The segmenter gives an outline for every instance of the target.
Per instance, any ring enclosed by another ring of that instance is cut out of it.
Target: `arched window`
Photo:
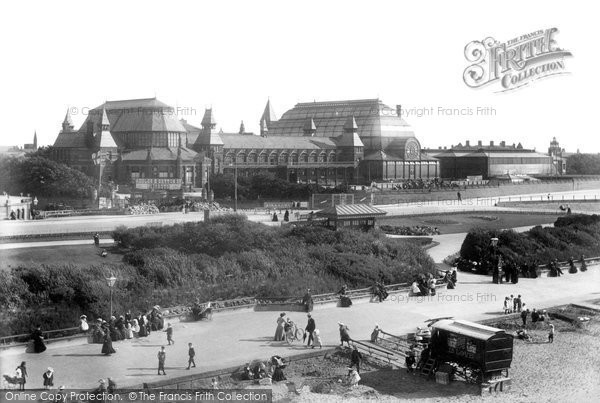
[[[267,154],[263,152],[259,156],[259,163],[267,163],[268,158]]]
[[[309,162],[317,162],[317,153],[313,151],[313,153],[312,151],[309,157]]]
[[[333,151],[329,153],[328,160],[330,162],[335,162],[336,160],[336,156],[335,151],[334,153]]]
[[[248,155],[247,162],[252,163],[256,163],[257,161],[257,154],[254,152],[253,152]]]
[[[279,163],[282,164],[288,164],[289,158],[289,157],[288,153],[284,152],[279,155]]]
[[[302,152],[300,156],[300,162],[303,163],[307,163],[308,161],[308,154],[306,152]]]
[[[232,164],[234,160],[235,157],[233,153],[227,153],[224,159],[224,164],[227,165]]]
[[[277,165],[278,157],[276,152],[274,150],[269,156],[269,165]]]
[[[290,159],[291,164],[296,165],[294,164],[298,164],[298,154],[296,153],[292,153]]]
[[[326,160],[326,154],[325,152],[321,152],[319,155],[318,160],[320,162],[325,162]]]
[[[236,160],[237,163],[246,163],[246,157],[245,153],[241,153],[237,155]]]

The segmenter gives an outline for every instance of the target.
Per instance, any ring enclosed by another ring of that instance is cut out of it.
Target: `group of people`
[[[411,294],[414,296],[425,296],[436,295],[436,286],[437,282],[432,273],[430,273],[427,275],[420,273],[411,285]],[[447,277],[452,283],[452,288],[454,288],[456,283],[456,274],[454,274],[454,280],[452,281],[453,272]]]
[[[282,312],[276,320],[277,325],[273,341],[285,341],[290,343],[296,339],[296,335],[297,325],[288,316],[286,320],[286,313]],[[307,324],[304,330],[303,342],[307,341],[306,347],[312,347],[313,349],[317,346],[322,349],[322,342],[320,332],[316,327],[316,323],[311,313],[307,313]]]
[[[153,331],[163,330],[164,322],[159,306],[155,306],[148,315],[141,313],[134,317],[129,310],[125,315],[117,317],[113,316],[107,321],[99,318],[90,326],[87,321],[87,316],[83,314],[80,318],[80,328],[82,332],[90,332],[93,343],[102,343],[102,354],[109,355],[116,353],[111,342],[142,337],[146,337]]]
[[[503,304],[504,315],[505,314],[518,313],[522,311],[525,305],[520,294],[516,297],[512,294],[509,296],[505,297]]]
[[[252,363],[246,363],[242,371],[241,376],[242,380],[252,380],[259,382],[263,379],[267,379],[276,382],[286,381],[286,378],[283,372],[287,365],[285,361],[282,357],[275,355],[267,363],[260,361]]]
[[[4,375],[5,380],[9,383],[18,385],[20,390],[25,390],[25,384],[27,383],[27,379],[29,375],[27,369],[26,362],[22,361],[20,365],[16,368],[14,376]],[[44,389],[51,389],[54,385],[54,370],[52,367],[48,367],[46,371],[42,374],[42,378],[43,384]]]
[[[387,299],[387,298],[389,294],[385,286],[382,282],[378,281],[371,287],[371,289],[372,295],[380,302],[382,302]]]
[[[25,213],[25,209],[23,208],[19,209],[17,208],[15,214],[15,210],[11,210],[10,216],[10,220],[17,220],[26,219]]]

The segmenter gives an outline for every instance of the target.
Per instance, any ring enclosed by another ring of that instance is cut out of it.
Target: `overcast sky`
[[[405,116],[423,146],[434,147],[472,140],[517,142],[545,151],[554,135],[568,151],[600,152],[600,138],[596,128],[600,66],[594,2],[534,1],[483,2],[479,1],[256,1],[116,1],[86,2],[12,1],[4,3],[0,17],[1,58],[0,69],[0,108],[3,118],[0,145],[30,143],[35,129],[41,145],[53,144],[68,107],[78,111],[98,106],[106,100],[155,97],[180,109],[182,118],[199,125],[205,107],[212,105],[219,127],[226,131],[237,131],[242,119],[247,131],[258,132],[259,119],[268,97],[279,116],[298,102],[372,98],[378,97],[390,107],[400,103],[409,114],[412,108],[434,108],[423,117]],[[463,72],[467,65],[463,49],[468,42],[491,36],[502,42],[535,30],[557,27],[556,44],[574,54],[564,62],[569,74],[543,79],[514,92],[497,93],[491,88],[471,89],[463,81]],[[448,114],[446,109],[471,109],[474,115]],[[477,115],[477,108],[493,107],[495,115]],[[72,116],[78,129],[85,116],[79,111]]]

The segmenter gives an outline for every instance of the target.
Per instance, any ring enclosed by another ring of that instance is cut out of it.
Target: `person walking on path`
[[[358,350],[356,344],[353,348],[351,355],[351,363],[349,368],[353,368],[355,366],[358,373],[360,373],[360,364],[362,360],[362,355]]]
[[[195,355],[195,351],[193,347],[192,343],[188,343],[188,365],[187,370],[191,369],[190,368],[190,366],[193,366],[195,369],[196,365],[194,359]]]
[[[312,348],[314,349],[317,344],[321,350],[322,348],[322,340],[321,338],[319,329],[315,329],[313,333],[314,337],[314,340]]]
[[[116,353],[112,345],[112,341],[111,337],[110,332],[106,329],[102,348],[101,353],[107,356],[109,356],[112,354]]]
[[[31,338],[33,339],[34,348],[34,352],[37,353],[41,353],[45,351],[46,347],[43,340],[43,333],[41,330],[41,326],[38,325],[32,334]]]
[[[286,315],[283,311],[277,319],[277,326],[274,338],[274,341],[282,341],[285,339],[284,328],[286,322],[284,317]]]
[[[313,343],[313,349],[314,347],[314,337],[313,333],[316,328],[316,324],[310,313],[307,314],[308,320],[308,322],[305,328],[306,333],[304,334],[308,334],[307,348],[311,346],[311,343]]]
[[[162,375],[166,375],[165,369],[164,364],[165,366],[166,355],[165,348],[163,345],[157,355],[158,361],[158,375],[161,375],[161,371],[162,371]]]
[[[340,338],[341,343],[340,346],[343,346],[343,343],[346,342],[348,346],[349,347],[350,347],[349,340],[350,342],[349,328],[345,324],[338,322],[339,326]]]
[[[460,204],[462,201],[462,197],[460,192],[461,191],[457,192],[457,199]]]
[[[528,309],[521,312],[521,316],[523,327],[525,327],[527,323],[527,318],[529,313],[529,309]]]
[[[46,372],[44,372],[43,377],[43,384],[45,389],[50,389],[53,385],[54,370],[50,367],[48,367]]]
[[[19,381],[19,390],[25,390],[26,379],[28,375],[27,372],[26,366],[26,362],[22,361],[20,365],[16,368],[16,377]]]
[[[509,297],[505,297],[504,303],[503,308],[504,306],[504,314],[508,314],[510,313],[509,302]]]
[[[167,337],[168,345],[174,344],[174,341],[172,337],[173,335],[173,329],[171,324],[169,322],[166,330],[165,330]]]
[[[555,329],[553,324],[549,324],[548,342],[549,343],[553,343],[554,339]]]

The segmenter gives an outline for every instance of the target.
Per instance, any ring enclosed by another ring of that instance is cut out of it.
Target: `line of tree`
[[[566,163],[566,173],[572,175],[600,175],[600,154],[591,154],[577,153],[568,157]]]
[[[475,228],[468,233],[461,247],[458,265],[459,269],[470,271],[475,267],[478,274],[488,274],[492,267],[490,257],[493,251],[501,258],[504,264],[509,264],[522,269],[549,263],[552,260],[566,261],[570,258],[577,260],[583,255],[589,257],[600,256],[600,215],[573,214],[558,218],[553,227],[547,227],[537,226],[526,232],[518,233],[513,230],[490,230],[482,228]],[[497,245],[492,252],[491,238],[498,238]],[[473,267],[473,261],[478,264]]]

